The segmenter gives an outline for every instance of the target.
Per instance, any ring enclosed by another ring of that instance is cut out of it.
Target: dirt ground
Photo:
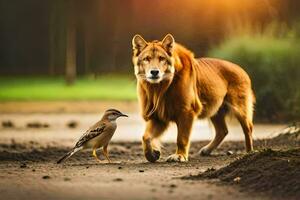
[[[243,142],[225,142],[212,156],[206,157],[200,157],[197,153],[200,148],[208,142],[205,141],[192,143],[190,153],[190,161],[186,163],[165,163],[166,157],[174,151],[176,147],[174,143],[169,143],[165,144],[162,152],[162,158],[156,163],[147,163],[143,156],[140,142],[121,142],[113,143],[110,147],[110,155],[113,162],[109,164],[104,160],[102,164],[96,162],[89,151],[79,153],[60,166],[54,162],[70,149],[60,143],[42,144],[37,142],[17,143],[13,140],[11,142],[0,144],[0,187],[1,199],[46,199],[171,199],[277,199],[282,199],[269,193],[258,193],[252,190],[245,190],[237,184],[221,184],[222,182],[215,180],[203,179],[195,181],[194,179],[182,179],[182,177],[197,175],[212,168],[216,169],[221,168],[236,160],[244,155],[244,146]],[[262,149],[268,147],[275,149],[289,149],[299,146],[299,140],[291,137],[283,137],[279,136],[274,139],[256,141],[255,145],[257,149]],[[99,153],[100,157],[104,159],[100,152]],[[293,177],[296,181],[299,177]]]
[[[106,108],[117,108],[125,112],[137,112],[139,107],[137,101],[8,101],[6,102],[0,102],[0,113],[99,113],[103,112]]]
[[[213,155],[206,157],[200,157],[197,153],[202,146],[206,145],[209,141],[192,142],[190,152],[190,161],[186,163],[166,163],[165,159],[176,150],[175,143],[166,142],[163,147],[161,159],[156,163],[148,163],[144,158],[140,142],[133,142],[130,138],[127,142],[115,140],[109,147],[110,156],[113,163],[107,163],[99,150],[98,154],[104,163],[97,163],[89,151],[80,152],[61,165],[56,164],[57,160],[67,152],[81,133],[91,122],[98,119],[98,113],[113,103],[107,101],[104,105],[96,103],[50,103],[48,107],[43,103],[14,103],[8,102],[0,104],[0,119],[2,123],[0,131],[0,199],[140,199],[240,199],[282,199],[284,198],[262,191],[250,190],[238,184],[229,184],[220,177],[216,179],[204,178],[199,179],[189,178],[205,173],[209,169],[220,170],[244,156],[244,142],[237,138],[230,137]],[[283,151],[300,147],[300,139],[287,131],[283,134],[271,139],[255,141],[255,149],[261,149],[270,148]],[[123,140],[132,132],[141,132],[142,125],[134,126],[140,123],[138,115],[133,115],[130,122],[120,121],[120,129],[117,130]],[[135,103],[129,103],[123,104],[114,103],[113,107],[120,108],[126,112],[137,112]],[[195,130],[202,133],[206,126],[200,124]],[[300,179],[297,174],[290,178],[294,180]],[[296,198],[295,194],[285,199]],[[79,112],[96,114],[77,114]],[[266,126],[262,126],[260,132],[266,128]],[[235,167],[243,170],[244,166]],[[269,131],[261,136],[269,135]],[[132,138],[140,138],[140,135],[136,136]],[[100,106],[95,109],[96,104]]]
[[[198,175],[191,175],[183,177],[184,180],[196,180],[217,179],[229,185],[237,185],[244,191],[251,193],[258,193],[270,196],[270,197],[280,199],[300,199],[300,125],[295,124],[285,129],[285,132],[271,139],[258,142],[257,147],[261,144],[266,143],[262,147],[267,145],[273,148],[263,148],[247,154],[235,160],[228,165],[225,166],[218,169],[210,168],[203,173],[199,173]]]
[[[239,185],[244,191],[248,191],[262,193],[284,199],[300,199],[300,148],[295,148],[297,149],[280,150],[265,149],[257,152],[251,153],[233,162],[228,165],[217,170],[213,168],[209,169],[203,173],[195,176],[191,175],[183,178],[183,179],[192,180],[218,179],[226,183]]]
[[[1,179],[0,178],[1,191],[1,199],[20,199],[25,196],[29,199],[165,199],[169,198],[184,199],[225,199],[250,199],[247,195],[239,192],[238,189],[229,187],[222,187],[205,182],[205,181],[197,183],[190,181],[182,181],[180,177],[206,170],[207,168],[223,166],[233,160],[237,155],[230,156],[220,155],[216,156],[199,158],[194,156],[195,152],[201,145],[200,143],[192,145],[192,157],[190,162],[181,164],[179,163],[168,163],[164,162],[164,158],[175,149],[174,143],[167,145],[163,153],[163,157],[160,162],[152,164],[146,162],[142,154],[141,144],[127,142],[123,143],[112,144],[110,148],[110,155],[114,163],[110,164],[103,162],[103,164],[97,163],[92,156],[90,152],[85,152],[79,153],[62,165],[56,165],[56,160],[69,150],[64,147],[59,147],[59,144],[46,146],[41,146],[37,143],[25,144],[1,144],[0,163]]]

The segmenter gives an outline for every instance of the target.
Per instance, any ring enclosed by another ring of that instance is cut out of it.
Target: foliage
[[[221,58],[231,61],[240,65],[249,73],[253,83],[253,88],[255,92],[257,100],[256,109],[256,117],[259,119],[265,119],[269,121],[278,121],[295,120],[300,118],[300,57],[299,38],[296,37],[296,32],[291,30],[289,31],[282,32],[280,26],[274,24],[265,30],[260,32],[254,31],[249,31],[249,29],[244,29],[244,32],[232,33],[218,46],[212,49],[209,53],[209,56]]]

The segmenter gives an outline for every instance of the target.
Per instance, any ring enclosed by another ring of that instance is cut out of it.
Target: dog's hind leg
[[[213,140],[207,145],[202,148],[199,152],[199,154],[203,156],[210,155],[211,152],[218,147],[228,133],[228,130],[225,119],[226,115],[226,109],[225,107],[221,107],[217,114],[210,118],[213,125],[215,129],[215,136]]]
[[[241,125],[245,136],[245,143],[246,151],[248,152],[253,150],[253,140],[252,136],[253,126],[252,120],[251,122],[247,117],[238,115],[237,118]]]
[[[253,124],[252,120],[253,118],[253,109],[255,98],[251,90],[247,90],[249,91],[247,92],[242,95],[240,95],[240,98],[235,98],[239,100],[238,101],[234,101],[233,100],[231,109],[236,117],[240,123],[245,137],[245,141],[246,151],[248,152],[253,150],[253,138],[252,140]]]

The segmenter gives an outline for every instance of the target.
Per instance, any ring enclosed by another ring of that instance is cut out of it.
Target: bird
[[[102,162],[101,161],[98,157],[96,152],[99,148],[103,147],[103,153],[109,163],[111,162],[110,157],[109,159],[107,148],[109,143],[111,139],[114,134],[117,127],[116,120],[120,117],[128,117],[128,115],[124,114],[119,111],[115,109],[110,109],[106,110],[103,116],[100,121],[97,122],[86,131],[79,139],[75,145],[70,151],[57,161],[57,164],[61,163],[66,160],[72,156],[76,153],[84,149],[93,149],[92,154],[98,162]]]

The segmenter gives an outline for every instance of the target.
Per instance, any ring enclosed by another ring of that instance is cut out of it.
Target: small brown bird
[[[96,149],[103,147],[103,153],[107,160],[110,162],[107,149],[109,143],[117,127],[116,120],[117,118],[122,117],[128,117],[128,116],[115,109],[110,109],[106,110],[101,120],[96,123],[85,132],[80,138],[73,149],[70,151],[60,159],[57,162],[58,164],[64,161],[69,158],[77,152],[83,149],[93,149],[93,155],[96,159],[97,161],[101,161],[98,157],[96,153]]]

